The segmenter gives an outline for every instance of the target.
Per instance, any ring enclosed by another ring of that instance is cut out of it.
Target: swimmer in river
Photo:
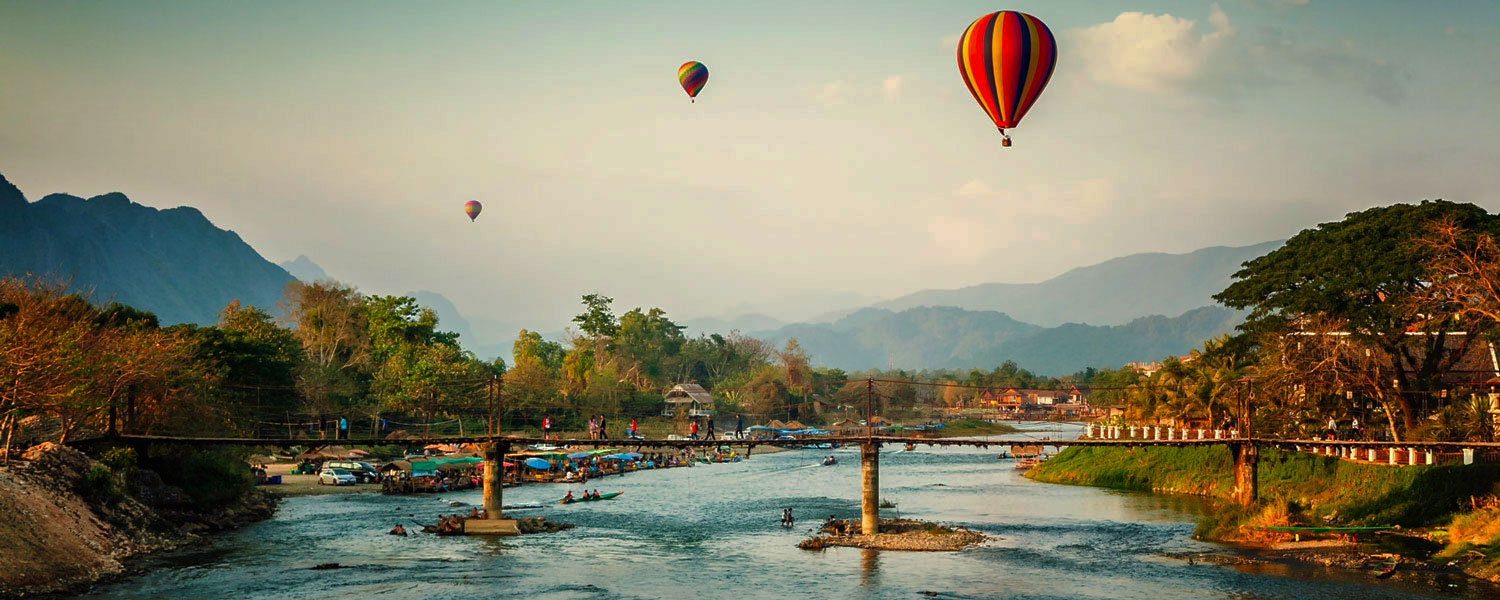
[[[397,523],[388,533],[390,535],[395,535],[404,537],[408,535],[405,529],[401,524]]]

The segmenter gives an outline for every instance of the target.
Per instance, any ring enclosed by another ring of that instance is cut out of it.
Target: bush
[[[92,500],[108,500],[114,498],[116,494],[113,472],[107,467],[102,465],[93,465],[85,474],[80,493],[86,498]]]
[[[137,454],[133,448],[125,447],[117,447],[104,452],[101,456],[99,460],[113,471],[122,473],[127,472],[136,467],[138,462]]]
[[[244,450],[219,448],[212,449],[176,448],[164,452],[158,457],[153,457],[151,468],[159,474],[165,482],[183,489],[200,508],[208,508],[237,500],[252,491],[255,483],[253,475],[244,459]]]

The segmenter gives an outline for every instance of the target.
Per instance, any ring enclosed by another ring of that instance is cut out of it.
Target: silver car
[[[356,479],[354,475],[347,470],[339,468],[324,468],[319,475],[319,484],[340,486],[345,485],[355,485]]]

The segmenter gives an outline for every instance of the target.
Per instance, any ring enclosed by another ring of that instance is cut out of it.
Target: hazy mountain
[[[131,202],[124,194],[112,193],[86,199],[64,194],[53,194],[29,203],[17,188],[0,176],[0,273],[56,278],[98,302],[116,301],[154,312],[165,325],[185,322],[215,324],[221,309],[233,299],[274,312],[285,284],[294,279],[286,270],[265,260],[234,232],[217,228],[195,208],[183,207],[160,210]]]
[[[1039,374],[1062,375],[1090,367],[1117,367],[1132,361],[1153,361],[1171,354],[1184,354],[1209,338],[1231,331],[1242,319],[1242,314],[1219,306],[1207,306],[1192,310],[1176,317],[1153,316],[1139,318],[1120,326],[1069,324],[1046,328],[1018,321],[1003,313],[991,311],[972,311],[951,307],[918,307],[897,312],[885,309],[863,309],[829,324],[800,323],[751,334],[778,346],[795,337],[817,365],[853,370],[873,368],[994,368],[1008,359]]]
[[[279,265],[294,277],[304,282],[310,282],[334,279],[321,267],[305,255],[299,255],[294,260],[280,262]]]
[[[685,327],[684,334],[690,337],[694,337],[700,334],[726,333],[737,330],[743,332],[757,331],[775,329],[786,324],[773,317],[763,314],[751,313],[737,316],[730,319],[710,318],[685,319],[677,324]]]
[[[892,300],[876,303],[875,307],[901,310],[918,306],[954,306],[970,310],[988,310],[1001,311],[1021,321],[1051,327],[1071,322],[1104,325],[1124,324],[1145,315],[1177,315],[1202,306],[1214,304],[1211,296],[1224,289],[1241,263],[1265,254],[1280,246],[1280,240],[1242,247],[1210,247],[1184,254],[1148,253],[1130,255],[1075,269],[1043,282],[1028,284],[989,283],[957,289],[921,291]]]

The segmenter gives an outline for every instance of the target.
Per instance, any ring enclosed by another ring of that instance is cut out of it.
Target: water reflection
[[[861,585],[866,587],[878,585],[879,581],[879,567],[880,551],[871,549],[861,549],[861,566],[860,581]]]

